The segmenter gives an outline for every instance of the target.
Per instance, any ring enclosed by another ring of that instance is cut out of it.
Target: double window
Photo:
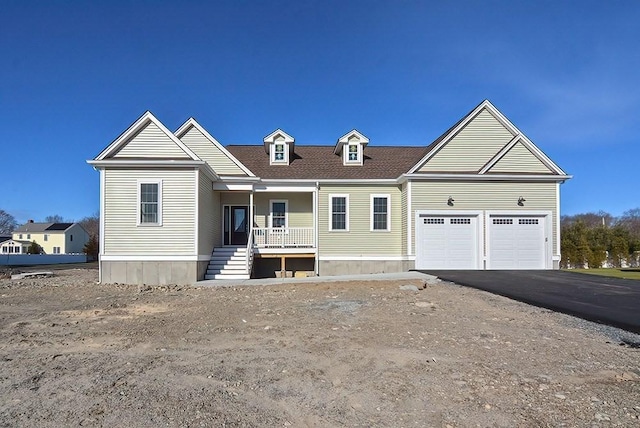
[[[349,195],[329,195],[330,212],[329,225],[329,231],[349,231]]]
[[[162,185],[161,181],[156,181],[154,182],[139,182],[138,197],[139,204],[138,225],[162,225]]]

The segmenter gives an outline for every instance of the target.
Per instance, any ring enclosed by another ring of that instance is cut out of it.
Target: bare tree
[[[17,227],[17,223],[15,219],[12,215],[1,209],[0,210],[0,234],[11,234]]]
[[[95,237],[98,241],[99,237],[99,230],[100,222],[99,213],[96,213],[91,216],[85,217],[78,222],[85,230],[89,235],[91,237]]]
[[[53,215],[50,215],[46,217],[45,218],[45,223],[61,223],[65,222],[62,216],[61,216],[57,214]]]

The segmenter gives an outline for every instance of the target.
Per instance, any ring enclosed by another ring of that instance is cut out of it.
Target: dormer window
[[[349,143],[348,146],[348,157],[347,161],[350,162],[360,162],[360,158],[359,153],[360,152],[359,147],[360,145],[356,143]]]
[[[294,146],[294,138],[279,129],[264,138],[264,144],[265,150],[269,156],[271,165],[289,165]]]
[[[273,157],[272,161],[275,162],[286,162],[286,145],[283,143],[277,143],[272,146],[273,152]]]
[[[363,165],[364,157],[364,147],[368,144],[369,140],[368,138],[356,130],[353,130],[346,134],[339,139],[335,146],[334,153],[343,157],[343,165]]]

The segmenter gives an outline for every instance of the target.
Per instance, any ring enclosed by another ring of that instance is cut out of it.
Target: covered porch
[[[264,272],[270,272],[270,276],[291,276],[298,272],[305,275],[317,275],[317,216],[318,194],[316,186],[260,186],[254,185],[252,189],[220,189],[220,204],[222,212],[222,246],[246,246],[249,271],[254,271],[259,276],[264,276]]]

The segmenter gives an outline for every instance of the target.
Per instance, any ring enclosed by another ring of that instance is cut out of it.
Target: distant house
[[[377,146],[355,128],[338,138],[337,142],[318,146],[296,144],[294,138],[279,128],[265,137],[260,144],[223,146],[192,118],[173,133],[148,111],[89,163],[100,172],[101,193],[100,282],[163,284],[168,283],[190,283],[204,279],[247,278],[274,271],[321,275],[407,271],[411,269],[558,269],[560,258],[560,184],[571,178],[506,118],[486,99],[428,146]]]
[[[83,249],[89,238],[88,233],[78,223],[38,223],[31,221],[21,226],[13,232],[12,239],[0,244],[0,253],[7,254],[25,254],[32,242],[36,242],[42,249],[45,254],[73,254],[82,253]]]

